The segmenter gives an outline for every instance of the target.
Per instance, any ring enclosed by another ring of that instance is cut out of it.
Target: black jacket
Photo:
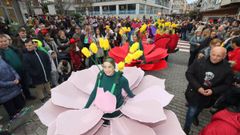
[[[199,105],[204,107],[208,107],[212,105],[219,96],[229,89],[230,86],[232,82],[233,76],[230,65],[229,65],[227,61],[224,60],[216,64],[214,64],[210,62],[210,58],[206,59],[203,58],[203,59],[198,60],[197,58],[194,62],[188,69],[186,73],[186,77],[189,83],[189,84],[185,93],[186,98],[189,104],[192,105]],[[213,93],[213,95],[209,96],[204,96],[198,92],[198,90],[201,86],[205,89],[212,89]]]
[[[37,50],[35,51],[27,52],[23,54],[24,65],[27,72],[32,81],[32,85],[36,85],[41,84],[48,82],[49,82],[50,78],[51,68],[51,64],[49,56],[44,52],[42,51]],[[41,60],[39,60],[38,56],[39,56]],[[43,66],[45,68],[42,68],[42,64]]]

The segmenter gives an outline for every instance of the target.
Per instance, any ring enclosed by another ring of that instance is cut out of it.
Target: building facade
[[[25,17],[24,19],[24,14],[27,13],[28,13],[26,3],[20,0],[0,0],[0,16],[4,17],[6,21],[7,20],[10,23],[16,22],[19,23],[24,23]]]
[[[200,0],[198,1],[200,6],[200,11],[203,17],[203,19],[207,20],[207,19],[211,18],[226,17],[231,17],[238,18],[239,20],[240,10],[240,0]]]
[[[84,0],[78,0],[79,5],[81,5],[85,4],[85,6],[84,7],[87,15],[96,16],[115,16],[115,15],[119,16],[123,16],[140,17],[144,15],[147,16],[151,16],[166,15],[170,13],[170,1],[168,0],[88,0],[87,3],[84,3]],[[78,8],[78,4],[75,6],[77,10]],[[79,12],[79,10],[76,11]]]
[[[185,14],[187,12],[188,4],[186,0],[173,0],[172,9],[171,13],[176,14]]]

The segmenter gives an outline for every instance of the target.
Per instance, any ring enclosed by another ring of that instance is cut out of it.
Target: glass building
[[[91,6],[86,10],[88,10],[87,14],[90,15],[95,16],[93,15],[108,16],[114,15],[123,16],[127,16],[146,15],[150,15],[152,16],[162,14],[169,14],[170,12],[170,0],[91,0],[87,2],[91,2]]]

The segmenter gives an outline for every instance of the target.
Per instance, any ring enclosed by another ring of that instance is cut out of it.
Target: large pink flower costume
[[[68,80],[57,87],[51,90],[52,94],[52,98],[43,105],[42,107],[35,111],[42,123],[48,127],[47,135],[123,135],[185,135],[176,116],[171,110],[162,109],[169,104],[173,97],[174,96],[165,91],[164,80],[148,75],[144,76],[144,72],[140,68],[132,67],[125,67],[122,74],[127,78],[130,87],[135,95],[133,98],[126,98],[124,103],[120,108],[116,108],[116,102],[113,95],[109,92],[105,92],[99,88],[95,99],[92,105],[88,108],[83,109],[94,87],[96,81],[98,70],[97,66],[92,66],[91,68],[76,72],[73,72],[71,76]],[[104,113],[108,113],[120,110],[121,115],[113,118],[103,118]],[[111,123],[108,125],[103,125],[104,119],[108,119]],[[123,90],[121,94],[126,95]]]

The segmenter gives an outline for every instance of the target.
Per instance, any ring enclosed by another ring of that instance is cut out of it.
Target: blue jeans
[[[181,38],[182,40],[186,40],[187,38],[187,33],[186,32],[182,32],[181,34]]]
[[[204,109],[197,106],[189,106],[187,111],[186,116],[185,122],[184,129],[190,129],[191,128],[191,124],[192,124],[194,119],[197,118],[200,113],[200,112]]]

